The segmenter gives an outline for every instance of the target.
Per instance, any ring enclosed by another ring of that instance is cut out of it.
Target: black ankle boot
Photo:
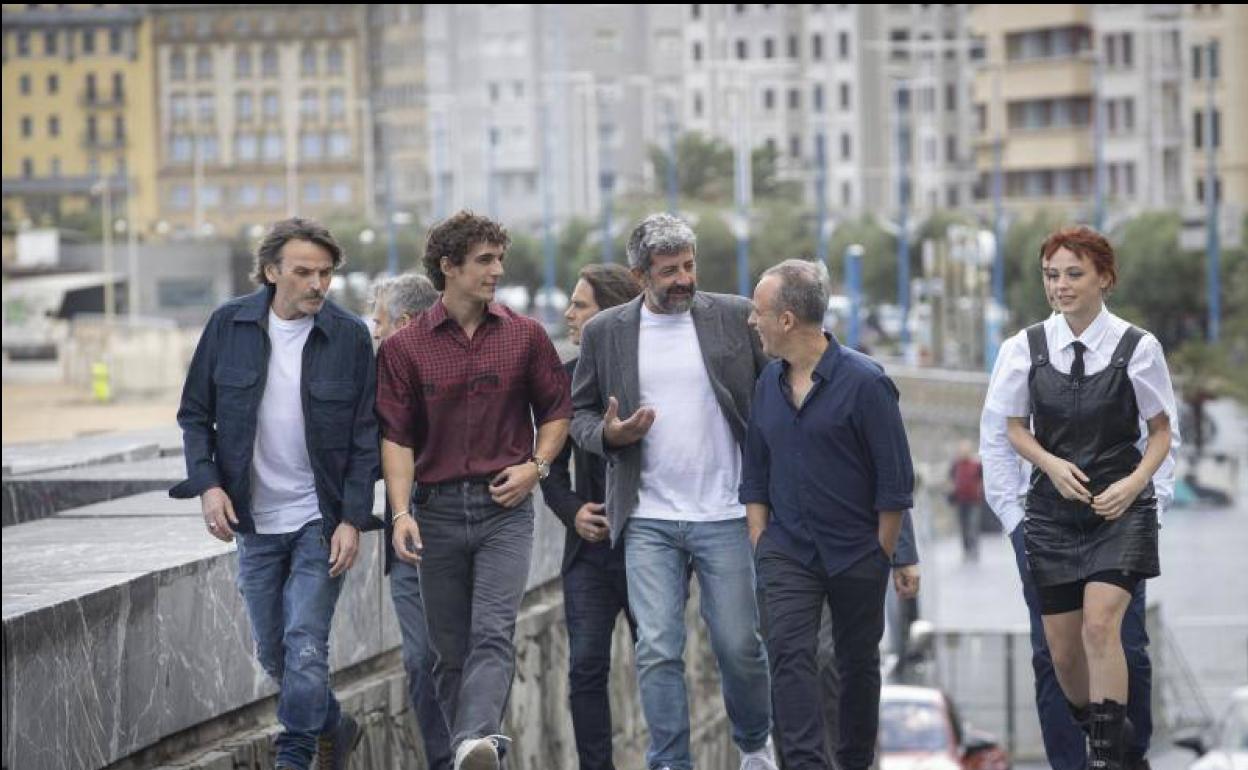
[[[1090,736],[1088,770],[1125,770],[1124,761],[1126,744],[1125,737],[1125,707],[1112,699],[1103,702],[1090,704],[1091,731]]]

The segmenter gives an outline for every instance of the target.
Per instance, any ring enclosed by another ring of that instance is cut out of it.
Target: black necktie
[[[1085,374],[1084,353],[1086,349],[1086,345],[1078,340],[1072,343],[1074,351],[1074,361],[1071,370],[1071,378],[1077,382],[1082,380]]]

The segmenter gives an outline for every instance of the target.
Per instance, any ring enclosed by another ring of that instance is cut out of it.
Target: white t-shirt
[[[257,532],[261,534],[279,534],[297,531],[308,523],[321,517],[312,468],[307,448],[304,417],[301,398],[302,352],[314,322],[312,315],[288,322],[269,310],[268,331],[271,346],[266,383],[258,411],[252,468],[252,510]]]
[[[712,389],[690,313],[654,314],[643,305],[639,330],[638,361],[641,404],[656,409],[656,419],[641,443],[642,462],[638,505],[633,517],[685,521],[718,521],[745,517],[745,508],[737,501],[742,461],[740,449]]]

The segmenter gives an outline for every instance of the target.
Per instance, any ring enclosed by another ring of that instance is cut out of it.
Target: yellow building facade
[[[114,220],[135,219],[140,233],[151,233],[157,221],[155,86],[151,25],[143,5],[31,5],[3,4],[3,208],[6,221],[16,226],[55,224],[66,215],[97,207],[105,188],[110,195]]]

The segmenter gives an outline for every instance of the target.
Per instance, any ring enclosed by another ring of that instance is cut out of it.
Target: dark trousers
[[[589,558],[576,558],[563,576],[564,603],[570,650],[569,699],[580,770],[613,770],[612,751],[612,724],[609,693],[609,680],[613,631],[619,614],[624,614],[635,634],[634,624],[628,609],[627,576],[622,559],[612,566],[604,566]]]
[[[775,728],[787,770],[824,770],[830,767],[824,736],[817,654],[822,608],[826,604],[830,612],[835,651],[835,666],[840,683],[838,729],[841,740],[834,753],[840,770],[865,770],[873,764],[878,727],[881,678],[879,647],[884,627],[884,600],[890,564],[880,548],[835,577],[805,566],[770,545],[765,533],[756,550],[758,575],[765,597],[767,617],[766,639],[772,677]]]
[[[1020,524],[1010,535],[1029,613],[1037,707],[1046,754],[1050,765],[1054,770],[1084,770],[1087,761],[1085,737],[1070,715],[1065,697],[1058,683],[1043,628],[1037,591],[1028,568],[1023,543],[1023,528]],[[1145,581],[1141,580],[1137,585],[1123,620],[1122,637],[1128,670],[1129,688],[1127,715],[1134,725],[1134,743],[1127,747],[1128,752],[1142,756],[1148,752],[1152,734],[1151,695],[1152,673],[1147,648],[1149,641],[1145,624]]]
[[[417,489],[417,516],[424,548],[419,572],[429,637],[437,656],[434,668],[439,699],[446,713],[453,748],[464,740],[498,734],[509,697],[515,665],[514,629],[530,566],[534,524],[532,498],[509,510],[494,503],[485,484],[472,481]]]
[[[976,502],[957,502],[957,508],[962,540],[964,560],[978,560],[978,541],[981,525],[981,515],[983,507],[982,503]]]

